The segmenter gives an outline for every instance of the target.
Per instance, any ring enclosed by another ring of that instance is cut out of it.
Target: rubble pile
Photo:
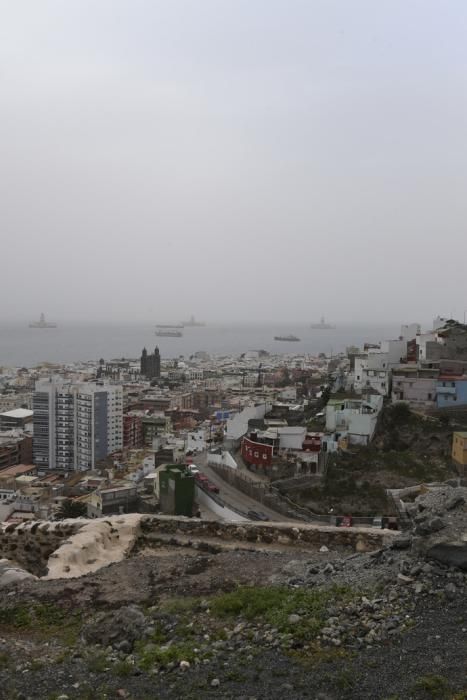
[[[429,559],[433,559],[441,563],[467,570],[467,488],[444,485],[416,498],[414,504],[407,509],[413,520],[412,539],[411,545],[413,550]]]

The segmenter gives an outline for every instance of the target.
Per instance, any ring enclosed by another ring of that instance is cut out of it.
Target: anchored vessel
[[[159,337],[182,337],[183,333],[179,330],[160,327],[156,327],[155,335]]]
[[[192,315],[189,320],[184,322],[183,325],[189,327],[202,327],[206,325],[204,322],[196,321],[194,316]]]
[[[46,322],[44,313],[41,313],[39,321],[33,322],[32,321],[29,325],[30,328],[55,328],[58,326],[54,323]]]
[[[159,329],[181,329],[185,326],[181,323],[176,323],[178,324],[157,324],[156,328]]]
[[[288,335],[286,336],[274,336],[274,340],[279,341],[293,342],[297,342],[301,339],[296,336],[292,335]]]
[[[324,315],[321,319],[319,323],[314,323],[310,325],[311,329],[323,329],[321,330],[328,329],[335,329],[335,326],[332,325],[325,322],[325,320]]]

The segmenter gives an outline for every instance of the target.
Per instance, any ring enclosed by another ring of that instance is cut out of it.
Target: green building
[[[190,472],[185,465],[177,464],[167,464],[159,470],[158,474],[159,482],[159,499],[161,512],[165,514],[182,515],[191,517],[193,513],[193,507],[195,495],[195,482],[194,477]]]

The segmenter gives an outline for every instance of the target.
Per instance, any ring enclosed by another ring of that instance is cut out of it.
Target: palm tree
[[[80,501],[69,499],[65,499],[60,505],[56,515],[57,519],[61,520],[65,519],[72,518],[86,517],[87,513],[87,508],[86,504]]]

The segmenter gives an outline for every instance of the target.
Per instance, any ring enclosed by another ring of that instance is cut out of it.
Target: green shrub
[[[191,662],[195,659],[194,645],[187,643],[181,643],[179,644],[173,644],[165,646],[158,646],[150,644],[143,647],[140,652],[139,664],[143,669],[147,670],[155,665],[165,667],[171,662],[178,663],[183,660]]]
[[[443,699],[450,697],[449,688],[449,684],[446,678],[442,676],[433,674],[428,674],[428,675],[418,678],[413,687],[414,692],[417,693],[417,697],[425,697]]]
[[[295,637],[312,639],[319,632],[325,617],[327,605],[337,599],[350,599],[352,596],[348,588],[340,587],[332,587],[325,590],[293,589],[278,586],[262,587],[248,587],[242,586],[231,592],[212,597],[211,606],[212,613],[220,617],[236,617],[240,616],[249,620],[261,618],[284,632],[293,631]],[[288,618],[292,613],[299,614],[301,619],[298,623],[290,624]]]

